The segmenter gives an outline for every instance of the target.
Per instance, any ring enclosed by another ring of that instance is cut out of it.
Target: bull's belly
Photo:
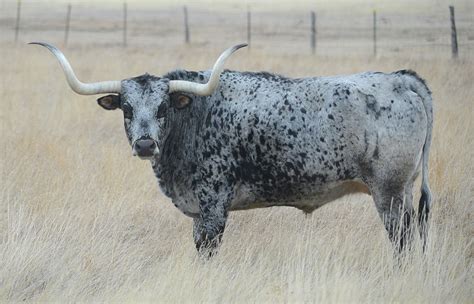
[[[231,204],[230,210],[245,210],[249,209],[270,207],[277,206],[291,206],[302,210],[308,214],[327,203],[349,194],[356,193],[363,193],[370,194],[366,185],[359,180],[349,180],[334,182],[323,185],[308,185],[305,191],[301,191],[296,194],[287,195],[280,193],[271,199],[259,196],[257,191],[250,186],[246,185],[239,185],[236,190],[235,196]]]

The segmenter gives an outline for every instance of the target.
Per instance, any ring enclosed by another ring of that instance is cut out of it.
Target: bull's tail
[[[432,196],[429,185],[429,171],[428,167],[430,147],[432,138],[433,120],[433,106],[431,93],[424,80],[413,71],[409,70],[404,70],[396,72],[410,78],[406,80],[410,88],[421,97],[425,109],[427,120],[427,131],[422,153],[422,173],[421,196],[419,203],[418,214],[418,218],[419,228],[423,243],[423,248],[425,248],[428,229],[428,219],[431,207]]]

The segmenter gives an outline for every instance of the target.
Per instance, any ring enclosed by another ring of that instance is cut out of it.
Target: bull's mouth
[[[132,155],[137,157],[142,160],[151,160],[155,158],[159,155],[159,150],[157,149],[155,150],[157,151],[152,154],[148,154],[144,155],[136,154],[138,153],[134,150],[132,150]]]
[[[136,155],[142,160],[151,160],[155,158],[155,155],[149,156],[144,156]]]

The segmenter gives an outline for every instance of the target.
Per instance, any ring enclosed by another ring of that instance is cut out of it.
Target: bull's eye
[[[122,108],[125,120],[126,119],[132,119],[133,115],[133,111],[131,106],[127,103],[124,103],[122,106]]]

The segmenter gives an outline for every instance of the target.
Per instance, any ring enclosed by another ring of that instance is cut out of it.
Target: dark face
[[[169,95],[169,80],[165,78],[160,78],[145,74],[146,75],[124,80],[122,82],[120,95],[108,95],[98,99],[99,105],[108,110],[120,108],[123,112],[125,129],[127,137],[132,148],[132,152],[134,156],[138,156],[142,159],[151,159],[159,155],[160,149],[165,131],[166,117],[171,108],[182,109],[188,106],[191,102],[191,98],[183,94],[175,93]]]

